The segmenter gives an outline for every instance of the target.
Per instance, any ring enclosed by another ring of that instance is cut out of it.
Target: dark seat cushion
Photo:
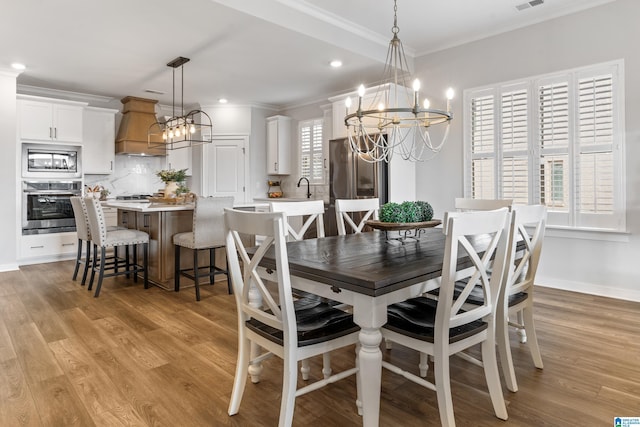
[[[434,329],[437,304],[437,300],[421,297],[417,297],[389,306],[387,313],[388,315],[388,320],[384,328],[406,335],[413,338],[432,343],[434,342]],[[457,342],[475,334],[487,328],[487,324],[482,321],[476,321],[459,327],[449,329],[450,343]]]
[[[480,305],[484,304],[484,297],[482,289],[480,285],[476,285],[467,298],[466,302],[470,304]],[[510,308],[511,307],[527,299],[528,295],[526,292],[521,292],[509,296],[509,300],[508,304]],[[456,281],[454,292],[454,298],[457,298],[463,290],[466,285],[466,280]],[[435,289],[427,293],[435,296],[439,296],[439,289]]]
[[[316,299],[305,298],[294,301],[294,307],[296,315],[298,334],[298,346],[302,347],[331,340],[358,331],[359,327],[353,322],[353,317],[350,313],[334,308],[329,304]],[[255,319],[251,319],[245,323],[247,327],[264,337],[280,345],[284,344],[282,331],[267,325]]]

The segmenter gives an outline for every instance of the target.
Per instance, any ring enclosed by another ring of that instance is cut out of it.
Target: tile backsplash
[[[114,166],[114,172],[110,175],[85,175],[85,185],[92,186],[97,185],[101,185],[106,189],[110,191],[109,197],[138,194],[152,194],[160,189],[164,188],[164,183],[154,174],[158,171],[165,168],[166,160],[164,157],[160,157],[121,155],[116,155]]]

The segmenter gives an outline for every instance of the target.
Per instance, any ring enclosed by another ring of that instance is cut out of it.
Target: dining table
[[[382,353],[379,346],[382,340],[381,328],[387,321],[387,306],[420,295],[439,286],[445,247],[445,236],[441,228],[421,229],[417,236],[399,240],[389,239],[387,233],[378,230],[369,232],[304,240],[286,243],[292,287],[352,306],[354,323],[360,326],[359,340],[360,348],[357,356],[360,373],[360,399],[357,403],[358,412],[363,416],[363,426],[378,426],[379,420],[382,366]],[[275,259],[273,250],[265,255],[260,264],[263,268],[264,279],[275,280]],[[463,250],[458,260],[458,272],[462,278],[473,265]],[[480,248],[489,242],[489,236],[472,241],[473,246]]]

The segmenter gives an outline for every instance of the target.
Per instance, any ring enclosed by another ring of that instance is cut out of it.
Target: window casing
[[[465,197],[482,198],[508,198],[520,204],[542,203],[548,207],[548,224],[565,227],[625,231],[624,140],[624,113],[623,60],[468,90],[464,92],[465,162]]]
[[[312,119],[314,120],[300,121],[299,126],[300,160],[300,176],[305,177],[309,179],[310,184],[324,184],[323,155],[323,119]]]

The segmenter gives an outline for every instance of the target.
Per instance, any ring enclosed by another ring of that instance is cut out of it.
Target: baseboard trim
[[[640,290],[626,289],[588,283],[570,281],[537,275],[536,278],[536,286],[540,286],[588,294],[611,298],[637,302],[640,302]]]
[[[5,272],[19,270],[19,265],[16,263],[10,263],[8,264],[0,264],[0,272]]]

